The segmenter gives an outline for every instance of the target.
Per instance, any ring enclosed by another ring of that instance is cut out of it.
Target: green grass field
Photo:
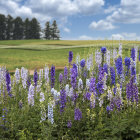
[[[53,63],[56,67],[56,69],[62,69],[66,64],[67,66],[68,58],[68,52],[71,50],[74,54],[74,59],[77,53],[79,53],[81,57],[87,56],[89,52],[93,51],[93,55],[94,54],[94,50],[98,47],[104,46],[113,47],[118,47],[119,41],[105,40],[84,41],[78,40],[80,41],[57,41],[37,40],[13,40],[9,41],[0,41],[0,66],[6,66],[8,70],[13,71],[18,67],[18,68],[25,67],[31,70],[42,68],[46,65],[50,67]],[[140,41],[122,41],[124,47],[127,48],[132,46],[136,44],[139,45]]]

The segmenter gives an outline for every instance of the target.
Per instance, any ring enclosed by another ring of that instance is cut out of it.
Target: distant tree
[[[27,17],[24,22],[24,39],[31,39],[31,23]]]
[[[5,15],[1,14],[0,15],[0,40],[5,40],[6,36],[6,19]]]
[[[40,32],[41,30],[40,25],[36,18],[33,18],[30,23],[31,28],[30,35],[32,39],[40,39]]]
[[[12,39],[13,33],[13,17],[9,15],[8,15],[6,19],[6,40],[8,40]]]
[[[60,34],[60,32],[57,26],[56,20],[54,20],[52,25],[51,28],[51,39],[55,40],[59,40],[60,38],[59,32]]]
[[[46,22],[45,27],[44,34],[45,32],[45,39],[50,40],[51,38],[51,33],[50,22],[48,22],[50,21]]]
[[[13,23],[14,27],[13,32],[13,39],[15,40],[19,40],[23,39],[24,28],[22,19],[20,18],[22,17],[16,17],[18,18],[14,19]]]

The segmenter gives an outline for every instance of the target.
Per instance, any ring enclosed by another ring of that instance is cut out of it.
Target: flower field
[[[140,140],[140,72],[140,48],[136,46],[134,47],[128,48],[128,53],[123,53],[126,51],[120,43],[118,48],[111,48],[103,47],[95,49],[95,54],[91,50],[83,59],[78,53],[75,60],[73,51],[69,51],[67,57],[68,65],[64,67],[63,71],[59,73],[59,79],[56,78],[56,69],[53,64],[50,68],[47,66],[39,70],[35,69],[33,77],[29,74],[29,70],[23,67],[20,69],[16,68],[15,72],[12,76],[5,67],[0,67],[0,139],[41,140],[51,140],[56,139],[71,140],[91,140],[95,139],[118,140]]]

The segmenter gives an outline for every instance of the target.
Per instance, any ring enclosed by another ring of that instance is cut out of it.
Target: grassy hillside
[[[35,69],[36,68],[42,68],[46,65],[45,64],[50,66],[53,64],[55,65],[57,69],[61,69],[67,64],[68,58],[68,52],[71,50],[74,54],[74,59],[77,53],[78,53],[83,57],[88,55],[86,54],[92,51],[94,55],[95,49],[96,49],[102,46],[115,47],[113,46],[118,47],[119,41],[100,40],[88,41],[57,41],[37,40],[13,40],[11,41],[0,41],[0,66],[5,66],[11,71],[15,70],[15,68],[19,68],[23,66],[31,70]],[[140,42],[136,41],[123,41],[123,45],[126,49],[129,47],[135,45],[133,44],[138,44],[138,46]],[[124,52],[126,53],[124,54],[128,53],[130,52]]]

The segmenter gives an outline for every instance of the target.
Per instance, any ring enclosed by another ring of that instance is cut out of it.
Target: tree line
[[[0,14],[0,40],[15,40],[32,39],[38,39],[43,38],[49,40],[59,40],[60,38],[60,32],[57,25],[56,21],[55,19],[51,25],[49,21],[46,22],[44,30],[43,28],[42,30],[40,24],[36,18],[32,18],[31,20],[28,18],[27,18],[24,20],[19,16],[15,18],[14,18],[10,15],[4,16],[6,15]]]

